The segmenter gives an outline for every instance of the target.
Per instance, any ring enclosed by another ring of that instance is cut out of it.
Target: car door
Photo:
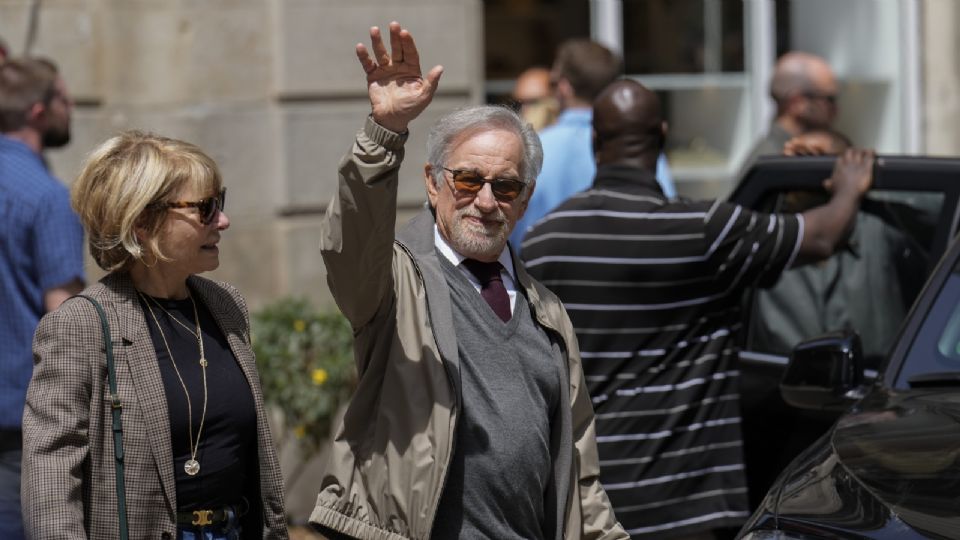
[[[741,339],[741,394],[744,449],[751,500],[756,505],[787,463],[826,431],[835,419],[835,414],[796,410],[784,404],[778,386],[791,349],[801,340],[835,330],[851,329],[860,335],[867,364],[867,375],[875,377],[880,363],[896,340],[900,326],[924,282],[957,230],[960,195],[960,159],[893,156],[877,156],[873,187],[862,202],[849,243],[825,261],[785,271],[777,283],[768,289],[752,289],[743,297]],[[729,199],[733,202],[764,212],[800,212],[829,199],[822,182],[831,175],[834,157],[799,158],[765,157],[749,170]]]

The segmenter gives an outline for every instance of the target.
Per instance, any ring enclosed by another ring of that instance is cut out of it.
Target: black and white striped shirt
[[[803,216],[762,214],[724,202],[666,201],[651,172],[633,168],[604,165],[591,189],[575,195],[539,222],[527,235],[521,250],[530,274],[556,293],[564,303],[576,329],[585,373],[596,412],[602,482],[615,508],[616,515],[632,537],[662,537],[663,533],[682,534],[742,524],[748,514],[741,440],[735,336],[740,327],[739,304],[743,290],[752,284],[771,285],[795,257],[803,235]]]

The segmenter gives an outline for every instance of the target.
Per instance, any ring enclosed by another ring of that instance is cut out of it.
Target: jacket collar
[[[433,228],[436,219],[430,207],[426,207],[397,232],[396,243],[410,254],[415,267],[421,278],[426,292],[429,319],[440,354],[446,360],[445,364],[458,397],[462,395],[462,387],[457,344],[453,326],[452,306],[441,264],[434,245]]]
[[[590,127],[592,126],[592,108],[588,107],[584,108],[570,108],[561,112],[557,119],[557,124],[562,125],[584,125]]]
[[[146,320],[139,305],[138,293],[128,272],[114,272],[104,277],[101,281],[105,288],[104,300],[115,305],[115,310],[127,313],[138,313],[138,316],[128,317],[120,317],[120,334],[123,339],[132,342],[145,335],[149,338]],[[196,276],[190,276],[187,281],[188,286],[211,312],[225,336],[239,335],[243,337],[246,324],[244,315],[238,306],[225,306],[222,297],[222,292],[217,284],[210,280]]]
[[[435,216],[432,209],[425,204],[423,209],[419,212],[399,230],[396,237],[398,242],[402,244],[407,250],[419,257],[433,254],[434,246],[432,232],[433,225],[435,224]]]

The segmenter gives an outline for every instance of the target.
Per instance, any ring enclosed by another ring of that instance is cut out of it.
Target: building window
[[[502,97],[509,94],[515,78],[524,70],[533,66],[550,67],[558,45],[569,38],[590,37],[590,10],[588,0],[484,0],[484,43],[488,101],[499,102]]]
[[[624,0],[622,4],[623,36],[623,53],[626,73],[631,74],[743,72],[744,68],[744,6],[742,0]]]

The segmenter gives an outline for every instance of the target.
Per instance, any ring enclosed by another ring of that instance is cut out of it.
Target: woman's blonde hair
[[[136,260],[152,266],[158,260],[169,260],[159,251],[158,236],[168,208],[157,204],[168,200],[186,186],[192,186],[197,193],[216,194],[222,187],[222,178],[216,163],[194,144],[138,131],[128,131],[105,141],[89,155],[78,178],[72,187],[71,202],[87,232],[89,249],[97,264],[106,271],[125,270]],[[148,232],[143,246],[136,233],[138,227]]]

